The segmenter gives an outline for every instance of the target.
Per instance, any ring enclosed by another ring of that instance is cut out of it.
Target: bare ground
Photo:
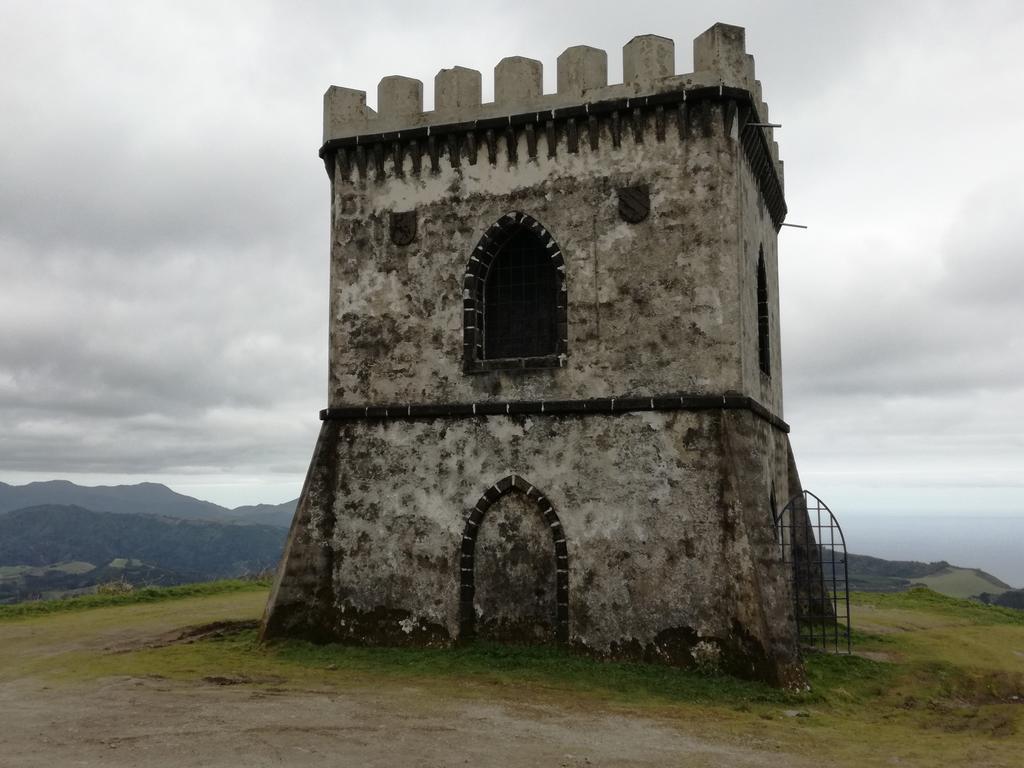
[[[258,590],[0,621],[0,768],[87,766],[217,767],[222,766],[557,766],[728,766],[732,767],[881,766],[1016,768],[1021,762],[1020,716],[1024,625],[978,619],[977,612],[900,607],[858,607],[857,626],[875,633],[862,639],[858,662],[840,667],[824,658],[815,662],[826,695],[793,704],[795,710],[718,691],[709,697],[609,696],[601,684],[561,682],[504,674],[421,673],[414,663],[407,669],[346,655],[321,655],[301,647],[262,649],[251,646],[252,625],[266,601],[266,591]]]
[[[205,766],[535,766],[796,766],[808,764],[793,756],[710,741],[680,726],[636,716],[568,711],[526,703],[492,703],[440,698],[434,693],[406,687],[344,691],[276,691],[233,680],[213,679],[197,684],[133,678],[109,678],[92,684],[53,688],[30,679],[0,686],[0,708],[5,714],[0,740],[0,765],[24,768],[63,766]]]
[[[449,695],[439,686],[419,687],[395,680],[354,687],[280,685],[274,678],[211,675],[190,680],[119,675],[77,681],[51,673],[53,669],[141,649],[191,642],[251,620],[258,612],[261,595],[183,602],[180,609],[168,605],[134,608],[130,627],[117,620],[68,615],[38,620],[0,623],[0,765],[4,768],[50,768],[68,766],[151,766],[155,768],[262,766],[502,766],[728,766],[743,767],[811,765],[800,757],[754,743],[740,734],[701,734],[699,722],[661,719],[574,702],[565,705],[511,700],[499,690],[492,696]],[[196,630],[197,622],[219,621]]]

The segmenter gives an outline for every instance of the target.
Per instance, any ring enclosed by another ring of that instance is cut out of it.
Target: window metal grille
[[[557,316],[558,276],[543,242],[530,230],[520,227],[506,241],[488,270],[484,287],[483,318],[484,359],[540,357],[557,354]]]
[[[769,297],[765,263],[762,248],[759,252],[757,268],[757,302],[758,336],[759,368],[765,374],[771,376],[770,333]]]

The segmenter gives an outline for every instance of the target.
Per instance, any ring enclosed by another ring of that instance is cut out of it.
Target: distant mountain
[[[947,561],[929,562],[888,560],[870,556],[849,553],[847,557],[848,573],[850,589],[862,591],[900,591],[909,587],[913,580],[934,574],[949,566]]]
[[[56,505],[80,507],[91,510],[127,514],[155,515],[180,518],[289,527],[298,499],[278,504],[263,504],[242,506],[232,509],[175,492],[163,484],[147,482],[129,485],[89,487],[62,480],[53,480],[17,486],[0,482],[0,513],[12,510],[41,505]]]
[[[82,507],[91,510],[127,514],[157,515],[190,519],[215,520],[226,520],[232,517],[231,511],[216,504],[180,494],[161,484],[147,482],[131,485],[86,487],[62,480],[55,480],[16,486],[0,483],[0,513],[12,510],[41,505],[61,505]]]
[[[290,527],[298,499],[275,505],[267,504],[247,505],[234,508],[230,512],[231,518],[247,524],[260,524],[284,527]]]
[[[954,566],[945,561],[928,562],[908,561],[894,561],[852,553],[847,555],[849,586],[853,590],[890,592],[903,590],[918,584],[925,585],[937,592],[954,597],[966,598],[988,593],[994,596],[1009,590],[1010,586],[987,572],[977,569]]]
[[[13,591],[39,593],[59,584],[70,590],[112,579],[112,574],[135,578],[140,583],[182,583],[258,573],[275,567],[282,553],[286,532],[281,527],[246,525],[145,515],[98,512],[75,506],[43,505],[0,513],[0,598]]]

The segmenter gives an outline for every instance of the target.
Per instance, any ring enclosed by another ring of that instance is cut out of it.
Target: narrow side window
[[[759,250],[759,256],[757,266],[757,308],[759,368],[766,376],[771,376],[770,331],[769,297],[767,276],[763,250],[763,246]]]

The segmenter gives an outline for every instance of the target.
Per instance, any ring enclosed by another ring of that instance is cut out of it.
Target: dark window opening
[[[759,368],[766,375],[771,376],[770,333],[770,322],[768,289],[766,269],[763,253],[763,247],[759,251],[759,257],[757,267],[757,305]]]
[[[561,367],[566,359],[568,330],[564,258],[556,241],[538,221],[523,212],[512,212],[503,216],[483,234],[469,259],[463,281],[463,371],[467,373],[501,370],[518,370]]]
[[[483,358],[488,359],[521,358],[548,356],[557,354],[557,305],[559,282],[557,272],[541,239],[528,229],[519,227],[503,245],[487,272],[483,300]]]

